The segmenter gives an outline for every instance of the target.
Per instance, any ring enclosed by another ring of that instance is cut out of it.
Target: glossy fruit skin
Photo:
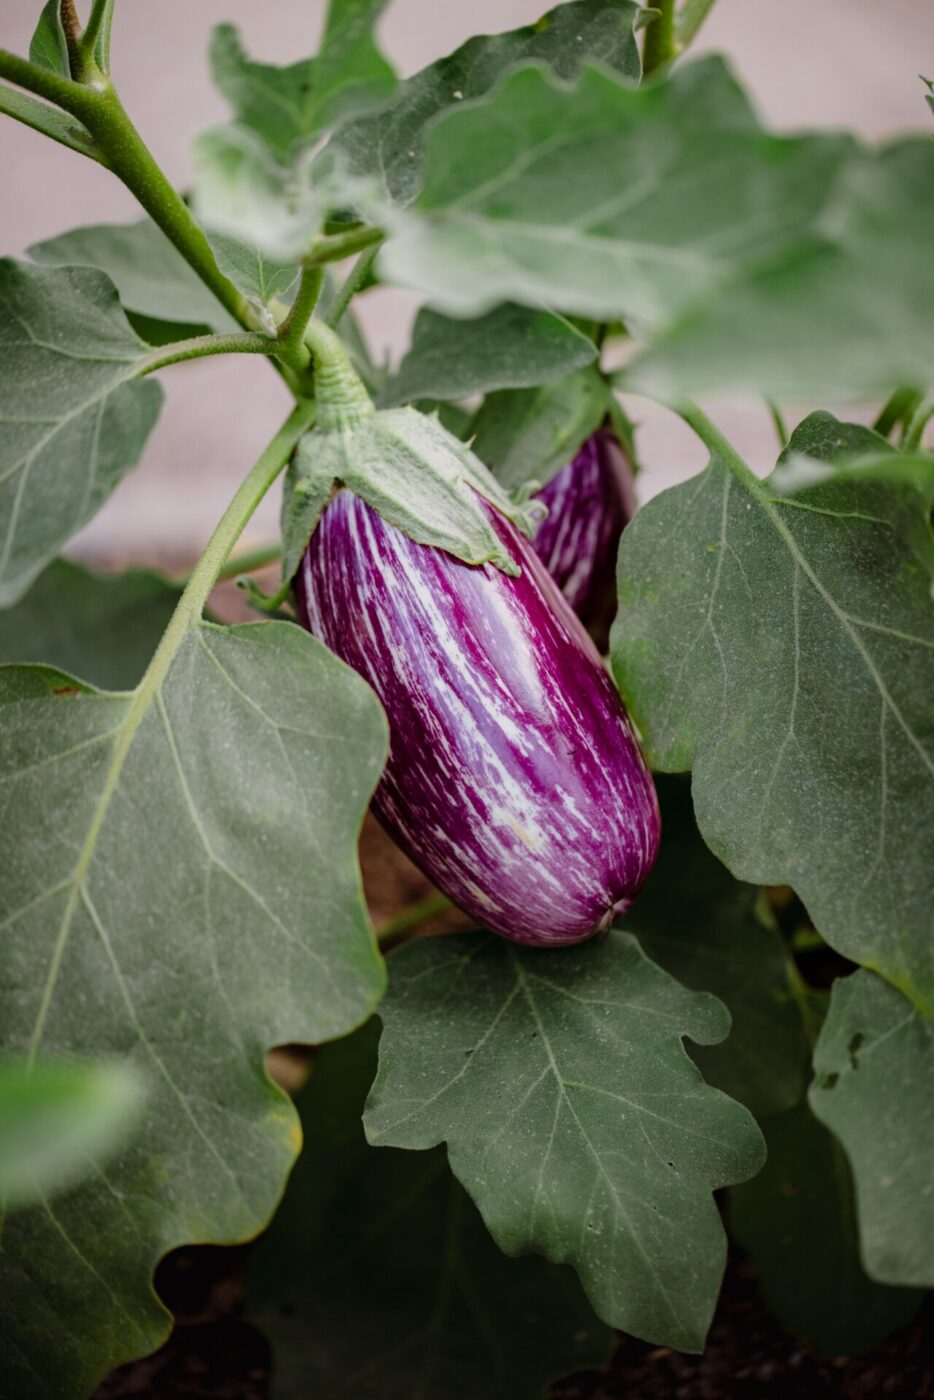
[[[538,525],[533,540],[534,548],[570,604],[594,638],[600,652],[607,651],[610,627],[616,610],[615,570],[620,537],[635,510],[632,468],[615,433],[603,427],[589,436],[573,459],[550,480],[535,498],[548,505],[548,516]]]
[[[390,727],[390,757],[373,802],[378,818],[407,854],[451,899],[485,926],[521,943],[545,947],[578,942],[606,928],[628,908],[653,863],[661,830],[655,789],[615,689],[590,639],[551,579],[532,547],[491,505],[490,517],[522,573],[512,578],[492,565],[469,566],[438,549],[416,543],[344,488],[329,503],[303,557],[294,585],[300,621],[368,681],[384,705]]]

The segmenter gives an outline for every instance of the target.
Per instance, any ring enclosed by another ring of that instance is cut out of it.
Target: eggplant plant
[[[111,31],[159,21],[108,0],[47,0],[27,55],[0,48],[0,113],[98,164],[139,201],[136,223],[78,227],[0,261],[0,1079],[0,1396],[87,1397],[113,1368],[159,1348],[173,1324],[153,1282],[158,1263],[180,1245],[257,1241],[245,1266],[245,1309],[273,1346],[272,1394],[523,1399],[610,1357],[615,1328],[665,1349],[703,1351],[733,1235],[779,1322],[819,1352],[852,1355],[910,1321],[934,1281],[934,458],[924,438],[934,411],[934,151],[921,87],[918,132],[874,149],[841,133],[767,131],[726,58],[688,52],[713,0],[567,0],[522,29],[478,36],[400,81],[373,33],[386,0],[331,0],[317,53],[281,68],[253,59],[229,24],[209,38],[209,69],[232,114],[194,140],[191,191],[175,190],[133,120]],[[166,366],[235,353],[279,377],[294,401],[182,581],[142,569],[96,574],[62,552],[148,450]],[[358,842],[368,808],[436,890],[374,929],[363,892]],[[637,422],[646,399],[681,419],[710,453],[703,472],[655,496]],[[400,365],[375,364],[356,314],[374,285],[409,288],[423,303]],[[746,463],[713,421],[722,392],[757,397],[778,428],[777,461]],[[283,473],[281,540],[244,554],[237,542]],[[253,621],[223,626],[208,609],[216,584],[239,575]],[[311,1046],[294,1099],[271,1074],[267,1053],[283,1044]],[[466,918],[442,936],[426,916],[453,904]],[[280,586],[264,594],[251,574],[278,559]]]

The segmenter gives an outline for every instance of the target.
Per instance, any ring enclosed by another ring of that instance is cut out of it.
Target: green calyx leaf
[[[687,990],[647,958],[632,935],[616,930],[572,950],[544,951],[518,947],[500,938],[475,934],[415,941],[392,955],[389,992],[381,1010],[380,1068],[364,1116],[371,1144],[424,1150],[446,1140],[451,1168],[475,1200],[494,1238],[509,1255],[533,1251],[574,1266],[599,1317],[646,1340],[688,1351],[701,1351],[718,1291],[725,1257],[725,1240],[712,1191],[755,1174],[763,1161],[762,1140],[749,1111],[706,1084],[685,1051],[682,1036],[707,1045],[725,1038],[730,1017],[716,997]]]
[[[377,411],[352,425],[332,431],[313,430],[301,440],[286,476],[282,511],[283,579],[292,579],[311,536],[336,487],[347,487],[415,541],[445,550],[472,566],[490,563],[510,574],[518,573],[517,565],[502,545],[483,504],[484,499],[520,529],[531,532],[530,513],[513,502],[480,460],[436,419],[407,407]]]

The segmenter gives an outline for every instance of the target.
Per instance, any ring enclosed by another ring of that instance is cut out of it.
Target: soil
[[[604,1370],[582,1372],[560,1381],[550,1392],[551,1400],[830,1400],[934,1400],[934,1294],[929,1295],[917,1319],[870,1352],[855,1358],[824,1358],[784,1330],[763,1303],[750,1263],[734,1250],[730,1257],[717,1311],[703,1356],[689,1356],[621,1335],[612,1363]],[[273,1359],[267,1340],[242,1314],[242,1282],[251,1245],[233,1248],[195,1247],[178,1250],[162,1261],[155,1278],[158,1291],[175,1316],[176,1328],[167,1344],[151,1356],[117,1369],[101,1384],[93,1400],[268,1400]],[[367,818],[361,842],[361,862],[368,905],[377,929],[408,905],[432,893],[433,887],[390,841],[372,818]],[[305,1079],[308,1053],[301,1047],[284,1047],[270,1056],[270,1072],[293,1093]],[[224,622],[250,620],[241,595],[231,584],[224,584],[212,596],[213,613]],[[419,934],[453,931],[468,926],[466,918],[454,909],[421,926]]]

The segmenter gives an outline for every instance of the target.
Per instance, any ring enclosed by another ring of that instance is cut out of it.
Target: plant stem
[[[703,411],[693,403],[687,401],[668,406],[690,426],[714,457],[718,458],[741,478],[752,484],[758,493],[761,489],[761,483],[748,465]]]
[[[173,364],[210,356],[232,353],[275,355],[279,349],[276,340],[252,332],[245,332],[240,334],[204,335],[171,343],[163,347],[157,347],[149,354],[141,358],[133,367],[131,377],[142,377]]]
[[[310,264],[319,264],[342,259],[382,241],[384,235],[381,229],[367,225],[342,234],[320,236],[313,241],[306,261]]]
[[[225,581],[263,568],[275,563],[281,558],[282,550],[280,542],[260,546],[230,557],[218,572],[217,581]]]
[[[377,933],[377,940],[381,948],[394,943],[404,934],[424,923],[429,919],[454,907],[449,899],[439,892],[435,892],[403,909],[401,913],[381,926]]]
[[[908,388],[898,388],[891,394],[872,425],[874,431],[885,437],[889,436],[893,428],[899,423],[903,422],[912,415],[921,397],[917,390]]]
[[[784,449],[788,441],[788,437],[787,428],[781,411],[777,404],[771,399],[766,399],[766,404],[779,441],[780,448]]]
[[[934,416],[934,394],[921,401],[907,425],[904,436],[900,445],[902,450],[908,452],[920,449],[925,429],[928,423]]]
[[[649,76],[674,58],[677,52],[674,27],[675,15],[675,0],[654,0],[653,7],[660,12],[650,23],[646,29],[643,53],[643,71],[645,76]]]
[[[324,321],[311,316],[304,330],[304,340],[313,353],[315,364],[315,390],[318,406],[318,424],[325,431],[350,427],[374,413],[375,409],[365,387],[357,374],[339,337]]]
[[[71,79],[41,67],[6,50],[0,48],[0,77],[42,97],[83,120],[99,95]]]
[[[307,363],[308,351],[304,344],[305,330],[317,304],[323,280],[323,269],[317,265],[303,267],[297,294],[287,315],[278,328],[278,340],[279,350],[289,362],[294,362],[297,367],[303,367],[303,362]]]
[[[680,53],[689,46],[715,3],[715,0],[686,0],[676,23],[676,39],[677,49]]]
[[[349,306],[352,299],[362,287],[370,273],[379,249],[379,244],[375,244],[361,254],[342,283],[333,307],[324,322],[331,328],[338,326]]]

